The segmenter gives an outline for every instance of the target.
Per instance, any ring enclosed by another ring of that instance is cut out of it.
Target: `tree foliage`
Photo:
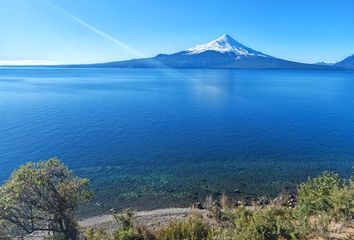
[[[89,183],[87,179],[79,178],[56,158],[53,158],[46,161],[35,163],[29,163],[21,167],[11,175],[10,179],[0,188],[0,220],[4,229],[0,229],[0,240],[2,235],[4,236],[21,237],[37,231],[42,231],[47,232],[53,235],[64,236],[64,239],[76,239],[78,234],[74,217],[75,210],[78,205],[87,201],[91,198],[91,192],[87,191],[86,187]]]

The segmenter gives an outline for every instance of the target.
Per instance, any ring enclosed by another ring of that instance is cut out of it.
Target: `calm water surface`
[[[91,179],[91,186],[97,194],[88,214],[105,212],[112,207],[118,208],[133,207],[148,209],[172,206],[184,206],[196,201],[204,199],[207,194],[217,195],[224,193],[236,198],[245,196],[270,195],[292,187],[300,181],[328,169],[337,171],[344,177],[348,177],[354,164],[354,72],[322,71],[187,70],[122,69],[0,68],[0,181],[7,179],[12,171],[25,162],[43,160],[57,155],[78,174]]]

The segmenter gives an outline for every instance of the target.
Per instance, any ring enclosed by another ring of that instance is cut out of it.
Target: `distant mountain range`
[[[330,63],[322,61],[320,62],[314,63],[317,65],[322,65],[329,66],[334,65],[334,63]]]
[[[342,61],[335,64],[324,64],[323,62],[316,64],[308,64],[290,61],[274,57],[248,47],[238,42],[228,35],[224,34],[219,38],[173,54],[160,54],[154,57],[104,63],[80,65],[76,65],[74,66],[87,67],[125,68],[189,68],[212,69],[220,68],[233,69],[354,69],[354,55]]]

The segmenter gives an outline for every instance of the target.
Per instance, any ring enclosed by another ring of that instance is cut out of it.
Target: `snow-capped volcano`
[[[207,51],[214,51],[222,53],[227,53],[227,52],[236,54],[237,58],[251,56],[271,57],[271,56],[264,54],[260,52],[247,47],[233,39],[233,38],[226,34],[225,34],[214,40],[204,43],[188,49],[186,51],[190,54],[198,54]]]
[[[213,69],[217,68],[228,69],[319,69],[328,68],[332,66],[325,66],[299,63],[273,57],[245,46],[226,34],[216,39],[176,53],[170,54],[159,54],[154,57],[106,63],[89,65],[93,67],[106,67],[129,68],[184,68]]]

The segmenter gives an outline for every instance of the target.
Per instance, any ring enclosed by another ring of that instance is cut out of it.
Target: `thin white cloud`
[[[92,31],[102,37],[110,41],[124,49],[129,52],[137,56],[141,56],[143,55],[142,53],[123,42],[118,40],[107,33],[103,31],[98,29],[85,21],[77,17],[60,7],[48,0],[43,0],[46,2],[51,6],[65,15],[79,24],[88,29]]]

